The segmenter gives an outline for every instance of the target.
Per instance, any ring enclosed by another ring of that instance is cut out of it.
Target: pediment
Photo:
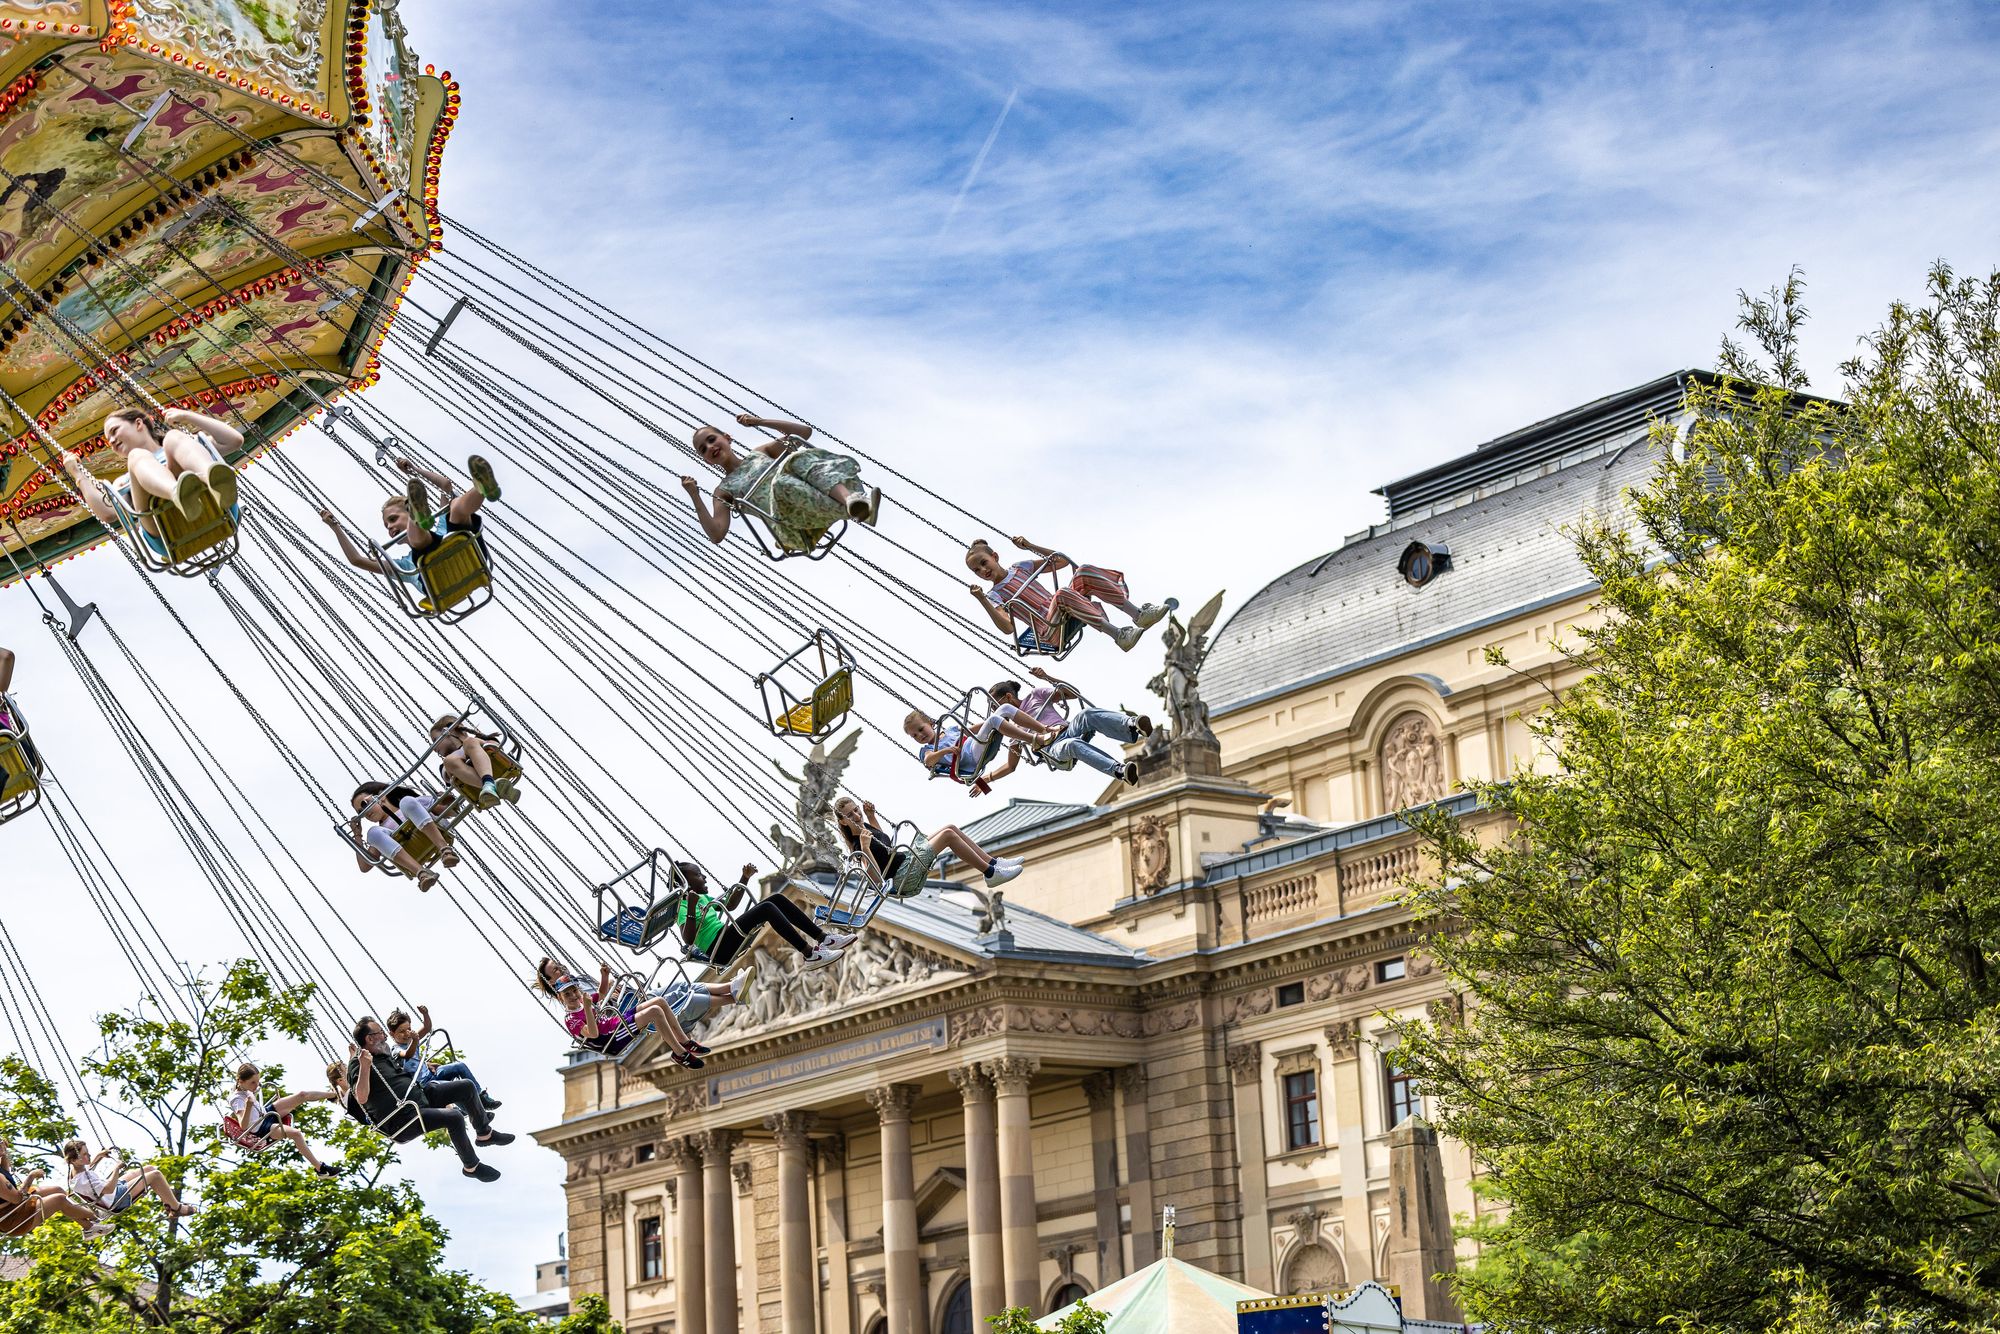
[[[914,1199],[919,1234],[935,1226],[940,1229],[967,1225],[968,1219],[965,1196],[966,1179],[964,1169],[948,1167],[939,1169],[916,1188]]]

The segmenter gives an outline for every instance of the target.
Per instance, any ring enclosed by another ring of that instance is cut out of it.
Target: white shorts
[[[365,830],[364,837],[368,846],[386,859],[392,859],[400,849],[394,838],[397,826],[374,822]],[[414,795],[401,799],[396,810],[403,820],[419,826],[429,822],[437,799],[422,795]]]

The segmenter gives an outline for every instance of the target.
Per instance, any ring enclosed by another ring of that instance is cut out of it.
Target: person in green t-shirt
[[[688,960],[709,963],[718,968],[727,966],[761,928],[768,926],[803,956],[807,970],[831,965],[855,938],[852,934],[826,932],[801,906],[776,893],[755,903],[732,920],[731,910],[751,893],[747,884],[758,871],[753,864],[744,865],[739,881],[720,897],[712,895],[703,870],[692,862],[675,863],[686,887],[655,906],[654,914],[670,914],[679,929]]]

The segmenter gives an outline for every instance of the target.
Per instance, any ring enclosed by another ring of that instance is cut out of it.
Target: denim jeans
[[[1071,720],[1058,739],[1043,751],[1053,767],[1068,768],[1078,761],[1107,776],[1117,776],[1123,762],[1089,743],[1099,732],[1126,744],[1137,738],[1128,715],[1114,710],[1087,708],[1082,710]]]
[[[471,1084],[475,1096],[483,1095],[483,1090],[467,1065],[459,1060],[436,1068],[434,1072],[427,1069],[419,1074],[418,1081],[420,1085],[429,1085],[439,1080],[465,1080]]]

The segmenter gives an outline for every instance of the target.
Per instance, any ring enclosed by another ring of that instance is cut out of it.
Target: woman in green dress
[[[703,504],[698,480],[691,476],[682,477],[703,530],[712,542],[721,543],[729,530],[731,511],[740,505],[766,518],[776,543],[788,552],[808,552],[834,525],[848,519],[874,523],[881,493],[862,484],[856,460],[807,445],[813,429],[804,423],[739,414],[738,425],[777,431],[781,437],[740,454],[731,436],[716,426],[698,427],[691,443],[700,458],[726,475],[714,490],[714,507]]]

